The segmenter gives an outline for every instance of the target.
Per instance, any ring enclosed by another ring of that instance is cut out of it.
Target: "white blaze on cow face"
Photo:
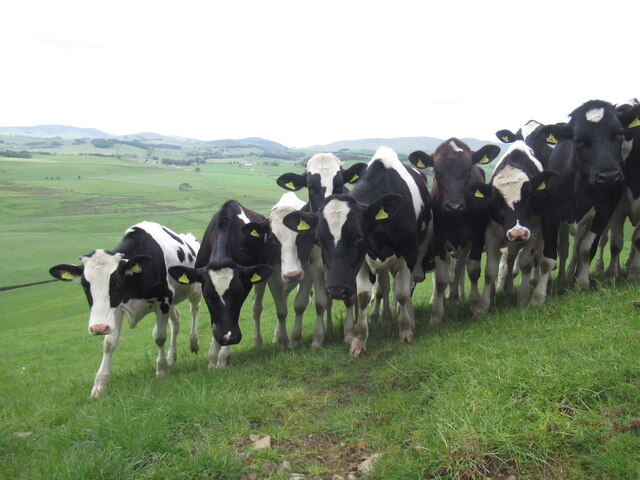
[[[596,123],[600,122],[603,118],[604,114],[604,108],[595,108],[586,112],[586,117],[587,121],[591,122]]]
[[[457,152],[461,152],[464,150],[458,146],[456,142],[452,140],[451,142],[450,140],[450,145],[449,145],[451,149]]]
[[[515,204],[521,199],[521,190],[523,183],[529,180],[529,179],[525,172],[508,164],[494,177],[492,181],[493,185],[502,195],[505,201],[510,208],[513,209]]]
[[[332,199],[326,204],[323,211],[323,216],[327,222],[328,227],[334,241],[336,247],[341,237],[342,229],[345,223],[350,210],[348,203],[345,201]]]
[[[238,214],[238,218],[244,222],[246,224],[250,223],[250,221],[246,214],[242,208],[240,208],[240,213]]]
[[[316,174],[320,176],[320,181],[321,187],[325,188],[324,196],[327,197],[333,194],[334,180],[335,176],[340,172],[342,163],[335,155],[327,153],[315,154],[307,163],[306,170],[309,174]]]
[[[93,302],[90,309],[89,330],[90,334],[110,334],[115,328],[115,317],[116,307],[111,307],[110,290],[110,285],[111,275],[115,272],[124,256],[122,253],[112,255],[100,249],[95,251],[91,256],[82,257],[81,260],[84,266],[84,278],[89,284],[89,289]]]
[[[537,128],[541,125],[540,123],[534,120],[530,120],[528,123],[521,127],[521,132],[524,140],[526,140],[529,135]]]
[[[208,272],[214,288],[220,299],[223,304],[225,303],[223,297],[228,290],[234,275],[233,269],[229,268],[224,268],[217,270],[211,270]]]
[[[298,234],[284,225],[283,219],[287,214],[299,210],[306,204],[292,192],[288,192],[283,195],[280,200],[272,209],[269,215],[269,223],[271,231],[281,245],[281,271],[283,276],[283,280],[287,281],[286,276],[303,275],[303,268],[298,253],[296,242]]]

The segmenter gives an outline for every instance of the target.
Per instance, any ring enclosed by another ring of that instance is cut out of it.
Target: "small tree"
[[[179,189],[185,191],[192,189],[192,187],[188,182],[187,184],[186,182],[179,185]]]

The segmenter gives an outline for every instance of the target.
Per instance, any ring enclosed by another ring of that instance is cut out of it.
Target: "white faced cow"
[[[97,250],[80,258],[82,265],[61,264],[50,268],[50,274],[62,281],[80,280],[90,307],[89,332],[93,335],[105,335],[102,361],[94,381],[91,397],[102,396],[107,390],[113,353],[118,343],[123,317],[127,314],[130,327],[134,328],[145,315],[152,312],[156,314],[156,325],[153,331],[153,337],[158,347],[157,368],[156,372],[158,376],[166,374],[168,365],[176,360],[177,352],[176,348],[180,322],[180,314],[176,305],[186,299],[190,300],[192,321],[190,338],[192,352],[198,352],[197,321],[201,291],[199,285],[184,285],[177,282],[167,274],[168,268],[175,266],[193,266],[200,245],[191,234],[176,234],[169,229],[153,222],[142,222],[127,229],[121,242],[111,251]],[[167,333],[167,322],[171,323],[171,340],[168,357],[164,349]]]
[[[538,134],[544,126],[535,120],[529,120],[526,124],[519,128],[515,134],[507,129],[500,130],[496,132],[496,136],[501,142],[509,144],[519,140],[524,141],[531,149],[535,158],[540,162],[543,168],[547,167],[553,149],[551,145],[555,144],[553,137],[546,139],[539,138]]]
[[[621,148],[625,131],[611,103],[592,99],[571,112],[569,124],[563,125],[548,125],[539,132],[539,138],[548,139],[550,134],[559,142],[553,151],[548,168],[560,174],[555,187],[550,194],[550,208],[542,214],[542,224],[544,239],[544,252],[541,264],[541,274],[551,271],[555,265],[556,257],[559,257],[558,287],[565,283],[565,264],[568,254],[568,244],[569,224],[574,227],[576,234],[574,245],[575,270],[570,268],[570,275],[576,275],[578,287],[585,289],[589,287],[589,266],[597,248],[598,241],[621,197],[624,185]]]
[[[519,305],[527,305],[531,299],[530,281],[536,255],[541,251],[542,234],[540,216],[547,208],[551,181],[559,175],[552,171],[543,171],[542,165],[535,157],[531,148],[524,141],[516,140],[495,167],[489,184],[479,183],[470,186],[468,197],[473,204],[472,210],[489,212],[490,220],[485,231],[485,249],[487,253],[485,272],[485,281],[481,305],[482,313],[487,313],[498,272],[501,249],[506,246],[507,254],[507,272],[511,272],[517,256],[522,279],[518,297]],[[534,292],[533,303],[543,303],[546,296],[546,288],[541,287]]]
[[[194,267],[178,266],[169,268],[169,274],[180,283],[187,284],[197,283],[202,285],[202,291],[210,314],[213,331],[213,337],[209,354],[209,368],[223,367],[228,364],[230,353],[229,346],[240,343],[242,335],[239,323],[240,310],[254,283],[264,290],[264,284],[272,270],[265,262],[264,238],[257,232],[244,233],[243,227],[250,222],[259,222],[265,220],[263,216],[246,208],[236,201],[231,200],[226,202],[213,217],[205,231]],[[256,320],[256,342],[261,344],[259,329],[259,316],[254,310],[254,320]]]
[[[288,227],[300,233],[313,234],[320,245],[326,273],[326,291],[330,298],[347,300],[357,293],[358,316],[350,346],[350,353],[356,357],[365,353],[368,334],[368,323],[367,312],[372,293],[372,276],[385,267],[395,274],[394,291],[399,307],[398,319],[400,339],[409,342],[413,339],[414,321],[410,304],[412,281],[423,279],[422,264],[428,243],[427,232],[431,216],[428,191],[424,175],[413,168],[402,165],[394,151],[386,147],[381,147],[371,160],[350,194],[333,195],[325,199],[318,212],[293,212],[285,217],[284,222]]]
[[[273,268],[273,272],[267,281],[273,297],[279,322],[274,335],[274,343],[278,343],[282,348],[287,347],[289,342],[286,328],[287,306],[287,298],[294,288],[298,287],[294,302],[295,320],[291,335],[290,346],[300,345],[302,334],[302,323],[304,312],[309,304],[311,289],[315,281],[312,262],[313,243],[311,235],[302,235],[286,227],[283,222],[284,217],[290,213],[304,209],[309,206],[292,192],[286,192],[270,211],[268,219],[260,223],[252,222],[243,227],[245,232],[258,232],[266,238],[267,261]],[[320,270],[320,288],[316,288],[315,302],[316,308],[316,324],[311,347],[319,347],[323,344],[325,333],[323,317],[328,301],[324,288],[324,277]]]
[[[445,290],[449,281],[448,261],[454,262],[454,277],[450,287],[450,299],[452,303],[458,302],[458,289],[466,263],[471,284],[470,307],[474,314],[480,314],[480,297],[477,284],[480,276],[480,262],[484,244],[484,233],[488,215],[469,209],[465,197],[467,188],[471,183],[484,182],[484,174],[479,165],[488,164],[501,152],[497,145],[488,145],[475,152],[459,139],[451,138],[442,143],[431,156],[419,150],[409,155],[409,161],[419,168],[433,167],[435,176],[431,189],[431,202],[433,214],[433,238],[431,243],[436,267],[434,278],[434,297],[430,325],[440,324],[443,318]]]

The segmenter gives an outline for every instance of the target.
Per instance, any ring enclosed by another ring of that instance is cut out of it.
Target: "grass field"
[[[211,336],[204,305],[199,326],[201,352],[188,353],[187,322],[183,322],[177,361],[166,378],[154,378],[156,349],[151,337],[152,319],[147,317],[134,331],[125,327],[115,354],[108,396],[98,399],[87,398],[102,352],[101,339],[87,334],[87,306],[80,286],[60,282],[0,292],[0,479],[228,479],[255,478],[287,479],[296,472],[308,479],[331,479],[335,473],[344,477],[365,459],[380,453],[370,479],[639,479],[640,473],[640,314],[629,303],[638,298],[638,283],[619,281],[615,286],[596,280],[591,291],[551,295],[543,308],[517,308],[513,298],[500,297],[486,318],[471,320],[466,303],[448,310],[442,327],[428,328],[430,281],[419,286],[414,294],[418,327],[415,343],[402,345],[390,334],[372,325],[368,355],[358,359],[350,357],[336,330],[319,351],[309,348],[314,316],[313,307],[306,312],[303,347],[282,352],[271,344],[260,350],[253,349],[253,327],[247,303],[242,318],[244,341],[234,349],[228,369],[208,371],[206,353]],[[202,172],[114,159],[69,156],[21,161],[0,161],[0,241],[5,267],[0,272],[0,287],[47,280],[47,269],[55,263],[72,262],[91,249],[114,246],[128,226],[143,219],[159,221],[176,230],[201,235],[213,212],[229,197],[265,214],[281,193],[272,179],[292,166],[240,168],[221,164],[201,165]],[[268,294],[263,319],[263,336],[268,340],[275,326],[275,314]],[[272,448],[253,452],[250,435],[271,435]],[[279,474],[267,471],[287,460],[292,469]],[[341,305],[335,306],[338,328],[344,314]],[[181,182],[190,182],[192,191],[179,191]]]

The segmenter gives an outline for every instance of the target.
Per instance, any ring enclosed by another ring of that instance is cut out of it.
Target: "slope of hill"
[[[36,125],[38,126],[20,127],[0,127],[0,134],[32,137],[41,138],[48,138],[57,137],[65,139],[84,138],[109,138],[113,136],[97,129],[76,127],[63,125]]]

